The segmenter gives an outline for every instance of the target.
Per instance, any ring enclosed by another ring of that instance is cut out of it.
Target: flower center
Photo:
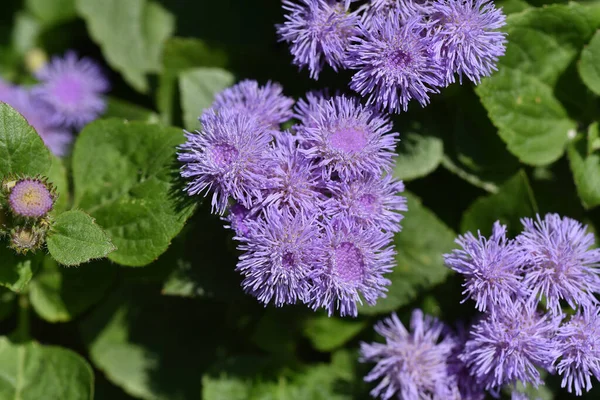
[[[331,136],[330,141],[333,148],[347,153],[351,153],[361,151],[367,145],[367,138],[365,133],[363,130],[352,128],[344,128],[336,130]]]
[[[228,144],[222,143],[224,144],[218,144],[213,147],[211,152],[214,162],[220,167],[225,167],[234,162],[239,154],[238,150],[233,146]]]
[[[344,281],[348,283],[360,283],[363,279],[365,268],[364,258],[360,250],[353,244],[349,242],[343,242],[334,250],[333,261],[333,269],[337,276],[338,276]]]
[[[293,269],[294,268],[296,264],[296,260],[294,254],[290,252],[288,252],[283,255],[282,260],[282,265],[284,269],[289,270]]]
[[[376,211],[377,201],[376,197],[371,194],[365,194],[359,198],[358,203],[363,211],[368,214],[372,214]]]
[[[404,68],[409,65],[412,61],[412,58],[410,54],[406,52],[401,49],[396,49],[391,55],[389,61],[391,63],[398,68]]]
[[[84,95],[83,84],[82,86],[81,80],[71,76],[65,76],[56,82],[54,86],[54,95],[60,103],[64,104],[70,107],[79,105],[83,101]]]

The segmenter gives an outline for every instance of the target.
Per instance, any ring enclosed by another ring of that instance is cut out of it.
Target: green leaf
[[[363,320],[352,320],[330,317],[322,314],[309,319],[304,326],[304,334],[311,342],[314,348],[323,352],[328,352],[334,350],[343,345],[354,337],[367,326],[367,321]]]
[[[14,50],[23,55],[36,46],[42,31],[42,27],[39,21],[32,15],[26,12],[18,12],[15,16],[15,21],[12,33],[12,43]]]
[[[53,212],[61,212],[66,210],[70,202],[70,196],[68,184],[67,171],[61,159],[51,154],[51,164],[49,169],[45,176],[48,178],[49,182],[53,184],[58,195],[53,207]]]
[[[73,154],[73,174],[75,190],[75,205],[85,210],[97,220],[98,224],[108,231],[117,250],[108,256],[112,260],[125,266],[145,266],[159,257],[168,247],[171,241],[181,230],[186,220],[194,212],[188,196],[183,193],[176,164],[176,147],[184,141],[183,132],[178,129],[139,122],[129,122],[111,119],[97,121],[86,126],[79,136]]]
[[[584,207],[587,209],[593,208],[600,205],[600,151],[591,151],[589,144],[593,139],[593,134],[588,134],[588,139],[581,138],[569,144],[567,153],[571,169],[578,194]],[[597,124],[594,124],[597,132]]]
[[[402,222],[402,231],[395,236],[397,254],[396,258],[397,264],[392,273],[385,276],[393,282],[388,288],[387,297],[378,300],[376,306],[364,306],[359,309],[360,313],[370,315],[390,312],[402,306],[407,304],[415,298],[420,290],[432,287],[443,282],[450,271],[444,264],[442,255],[450,251],[454,246],[455,233],[441,221],[437,217],[436,215],[422,205],[419,199],[410,193],[406,193],[408,210]]]
[[[600,96],[600,31],[597,31],[592,38],[589,44],[582,50],[580,61],[578,65],[580,75],[585,84],[596,94]]]
[[[0,103],[0,177],[12,174],[20,174],[32,176],[39,174],[44,175],[49,169],[51,164],[50,153],[37,133],[18,112],[11,107],[4,103]]]
[[[89,261],[93,259],[103,258],[116,249],[111,242],[109,236],[97,225],[92,217],[82,211],[76,210],[71,210],[63,213],[57,216],[53,223],[46,242],[50,255],[59,263],[68,266],[75,266]]]
[[[25,0],[27,10],[46,26],[52,25],[73,19],[77,16],[75,6],[75,0]]]
[[[560,77],[574,60],[582,46],[589,40],[599,23],[585,6],[573,3],[568,5],[554,5],[542,8],[533,8],[517,14],[509,15],[507,21],[508,41],[506,55],[499,60],[499,71],[490,77],[483,80],[476,90],[492,121],[499,129],[499,135],[507,144],[509,150],[525,163],[535,165],[544,165],[555,161],[563,154],[565,146],[576,125],[569,117],[565,109],[555,97],[554,89]]]
[[[199,128],[198,118],[203,110],[210,107],[214,99],[215,94],[230,86],[234,83],[234,79],[233,75],[223,69],[215,68],[197,68],[181,73],[179,83],[181,96],[181,100],[184,116],[184,125],[186,129],[193,130]]]
[[[491,233],[493,224],[498,219],[502,224],[507,224],[509,229],[513,233],[518,233],[521,229],[520,218],[532,216],[537,212],[537,205],[531,188],[527,176],[524,171],[521,171],[501,186],[498,192],[488,196],[484,196],[477,199],[472,203],[464,214],[461,223],[461,231],[465,232],[469,231],[474,233],[479,230],[485,235]]]
[[[41,260],[41,253],[24,255],[18,255],[3,243],[0,247],[0,286],[6,287],[15,292],[22,292],[28,284],[39,267]]]
[[[115,279],[116,273],[116,268],[114,264],[105,261],[95,262],[80,268],[61,268],[51,257],[46,257],[41,270],[36,275],[29,288],[31,304],[39,316],[50,322],[64,322],[69,321],[82,313],[101,300]]]
[[[212,48],[199,39],[173,37],[166,42],[164,48],[162,58],[163,71],[159,79],[159,87],[157,93],[157,105],[165,124],[171,124],[172,120],[174,97],[178,75],[182,72],[186,70],[198,67],[225,67],[227,63],[227,54],[221,50]]]
[[[408,129],[403,130],[399,147],[399,153],[395,160],[394,177],[404,180],[410,180],[422,177],[427,175],[435,170],[441,162],[444,150],[442,141],[439,137],[423,134],[424,127],[420,124],[416,123]]]
[[[118,118],[133,121],[139,121],[151,123],[155,123],[159,121],[159,117],[155,112],[126,101],[111,97],[108,98],[106,114],[102,117],[107,118]]]
[[[54,346],[44,346],[34,342],[21,345],[11,343],[6,337],[0,337],[0,389],[0,398],[4,399],[35,400],[93,400],[94,377],[92,369],[82,357],[69,350]]]
[[[139,91],[145,92],[149,89],[146,74],[158,71],[160,66],[160,57],[164,43],[168,37],[172,35],[175,27],[175,22],[172,15],[157,3],[145,0],[105,0],[101,2],[94,0],[77,0],[77,9],[79,13],[86,21],[90,35],[101,47],[106,58],[110,65],[122,73],[126,81]]]
[[[9,317],[14,312],[15,308],[16,299],[17,295],[12,291],[4,287],[0,287],[0,321],[2,321]]]

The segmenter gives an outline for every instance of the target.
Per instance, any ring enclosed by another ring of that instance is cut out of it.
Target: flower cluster
[[[46,179],[38,177],[33,178],[29,177],[18,178],[8,177],[2,181],[0,196],[0,236],[10,235],[10,246],[17,252],[22,254],[39,249],[45,242],[45,238],[50,225],[49,213],[52,209],[57,196],[55,189]]]
[[[497,396],[503,386],[512,387],[514,399],[523,397],[516,389],[518,383],[536,386],[543,384],[541,370],[562,375],[562,387],[578,395],[592,388],[591,378],[600,379],[600,307],[594,294],[600,292],[600,249],[594,248],[594,237],[579,221],[549,213],[543,218],[523,218],[524,231],[513,240],[506,238],[506,227],[497,222],[489,238],[468,233],[456,239],[460,248],[445,256],[446,265],[465,277],[464,290],[465,300],[471,299],[482,313],[471,327],[454,332],[437,321],[423,317],[419,310],[415,312],[411,324],[413,332],[409,334],[395,315],[376,326],[376,331],[386,338],[387,344],[362,344],[362,361],[378,363],[365,380],[370,381],[382,379],[371,394],[387,400],[397,394],[402,399],[438,398],[451,399],[484,399],[487,391]],[[572,308],[568,318],[562,307]]]
[[[79,58],[74,52],[67,52],[64,57],[55,57],[42,67],[36,71],[35,75],[40,83],[29,87],[14,85],[0,81],[0,101],[7,103],[21,113],[35,129],[49,149],[57,156],[63,156],[67,154],[73,139],[73,131],[81,129],[84,125],[96,119],[105,111],[106,103],[103,94],[109,89],[109,83],[98,65],[88,58]]]
[[[243,288],[265,305],[272,302],[277,306],[302,302],[314,308],[324,308],[331,314],[337,310],[342,315],[357,315],[357,307],[363,300],[372,305],[384,294],[390,282],[384,277],[394,266],[393,234],[400,230],[401,212],[406,210],[406,200],[398,194],[404,190],[403,184],[390,176],[397,134],[392,132],[390,121],[371,108],[350,97],[310,94],[293,109],[294,101],[282,95],[280,85],[269,83],[262,87],[252,81],[244,81],[218,94],[214,103],[200,118],[201,130],[187,134],[187,142],[180,147],[178,158],[183,164],[180,174],[188,180],[188,195],[211,194],[212,211],[222,215],[227,227],[233,230],[241,252],[237,269],[243,276]],[[300,122],[289,130],[281,131],[279,125],[293,118]]]
[[[505,33],[497,31],[505,24],[505,17],[500,9],[496,9],[491,0],[439,0],[429,1],[399,0],[372,0],[363,6],[352,11],[353,0],[284,0],[285,22],[277,27],[280,40],[289,43],[294,65],[308,68],[311,77],[317,79],[325,63],[335,70],[348,69],[356,71],[350,82],[350,88],[368,99],[368,103],[382,110],[399,113],[407,110],[409,101],[415,98],[423,107],[429,103],[429,95],[454,82],[457,75],[461,84],[463,76],[476,83],[496,70],[496,63],[505,51]]]

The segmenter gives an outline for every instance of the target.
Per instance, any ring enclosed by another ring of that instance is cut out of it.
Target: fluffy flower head
[[[54,194],[47,184],[38,179],[25,178],[18,181],[11,190],[8,199],[9,206],[13,214],[18,216],[32,218],[40,218],[46,215],[52,209],[54,202]]]

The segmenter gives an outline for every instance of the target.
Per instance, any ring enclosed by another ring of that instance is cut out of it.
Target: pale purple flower
[[[560,327],[556,336],[556,347],[558,351],[555,361],[557,371],[562,377],[561,387],[566,387],[569,393],[575,392],[578,396],[583,395],[583,390],[588,391],[592,388],[591,377],[600,378],[600,319],[598,307],[583,307],[583,311],[579,310],[571,319]]]
[[[355,36],[351,45],[347,64],[349,68],[358,70],[351,79],[350,88],[368,98],[368,103],[386,111],[398,113],[407,110],[410,100],[415,99],[424,107],[429,101],[429,93],[439,93],[439,87],[445,86],[443,67],[435,56],[431,37],[427,36],[421,17],[415,17],[403,23],[399,14],[391,17],[381,17],[373,18],[369,27],[363,28],[360,35]]]
[[[300,99],[295,105],[294,110],[294,118],[298,119],[302,125],[309,126],[314,126],[319,119],[320,111],[331,97],[327,91],[315,91],[306,93],[305,98]]]
[[[329,65],[336,71],[344,65],[347,50],[351,37],[357,34],[358,30],[359,18],[358,14],[349,10],[350,1],[314,0],[283,0],[283,7],[286,12],[285,17],[286,21],[282,24],[277,26],[277,30],[280,40],[290,44],[290,50],[294,58],[293,63],[301,68],[308,67],[311,78],[317,79],[325,63]]]
[[[496,306],[504,307],[510,304],[514,295],[521,296],[527,294],[527,290],[522,281],[522,265],[525,258],[514,243],[506,238],[506,225],[501,225],[498,221],[494,224],[491,237],[487,239],[478,232],[478,238],[469,232],[456,238],[456,242],[461,248],[444,255],[445,264],[453,270],[463,275],[465,281],[463,285],[464,289],[465,300],[471,298],[476,302],[476,308],[481,311],[485,311]]]
[[[600,280],[598,268],[600,264],[600,249],[594,248],[595,240],[593,233],[587,232],[587,227],[575,220],[567,217],[562,218],[557,214],[547,214],[543,219],[538,215],[535,221],[528,218],[521,219],[525,230],[515,239],[527,259],[527,266],[523,283],[532,291],[532,299],[545,297],[547,308],[558,314],[562,313],[560,300],[564,299],[574,310],[579,305],[598,304],[594,294],[600,291]]]
[[[431,1],[427,0],[371,0],[364,11],[363,22],[366,26],[370,26],[373,18],[389,18],[400,17],[402,21],[407,21],[416,16],[424,17],[431,13]]]
[[[98,65],[92,60],[88,58],[80,58],[73,52],[67,52],[64,57],[55,57],[35,74],[42,83],[34,88],[33,93],[44,105],[50,109],[49,114],[52,119],[48,122],[53,125],[66,126],[79,128],[99,117],[106,110],[106,101],[103,95],[109,88],[109,83]]]
[[[519,380],[525,384],[530,383],[537,387],[543,382],[537,367],[549,369],[557,353],[552,339],[560,322],[561,317],[555,317],[549,314],[543,315],[538,314],[530,304],[518,300],[511,304],[497,309],[495,313],[491,313],[471,328],[471,337],[466,343],[464,353],[458,357],[469,367],[471,374],[489,391],[504,384],[515,383]]]
[[[447,361],[449,379],[452,380],[453,393],[452,400],[484,400],[486,397],[486,392],[482,383],[478,382],[477,378],[471,374],[469,369],[465,362],[461,359],[461,355],[465,350],[465,346],[469,336],[469,330],[462,324],[457,326],[455,338],[455,344]]]
[[[293,99],[282,95],[283,89],[278,83],[268,82],[263,86],[259,86],[258,82],[251,80],[244,80],[233,86],[224,90],[216,95],[212,107],[217,111],[224,109],[235,110],[246,113],[257,118],[266,124],[276,127],[292,118],[292,107],[294,103]]]
[[[15,216],[30,218],[39,218],[43,217],[52,209],[55,196],[46,183],[39,179],[30,178],[26,178],[17,181],[10,191],[8,198],[8,202],[10,209]]]
[[[379,381],[378,385],[371,391],[371,396],[386,400],[394,398],[405,400],[438,399],[449,399],[452,392],[452,379],[448,376],[447,361],[455,345],[453,338],[448,334],[446,326],[438,320],[429,316],[424,316],[421,310],[413,310],[409,332],[395,314],[375,325],[375,331],[385,338],[386,343],[361,343],[360,354],[360,362],[376,362],[375,366],[365,378],[367,382]]]
[[[454,82],[454,75],[458,73],[461,84],[463,74],[475,83],[479,83],[482,77],[488,76],[497,69],[496,64],[499,58],[505,54],[506,33],[497,31],[505,24],[505,17],[501,9],[497,9],[491,0],[436,0],[432,5],[433,42],[436,53],[443,61],[446,68],[446,79],[449,84]]]
[[[395,154],[395,147],[398,134],[391,131],[392,125],[387,117],[383,116],[372,109],[361,105],[357,99],[343,96],[336,96],[319,107],[319,113],[314,116],[312,125],[298,126],[297,130],[302,151],[310,159],[315,161],[322,169],[324,178],[330,178],[333,174],[337,174],[343,179],[350,179],[367,174],[379,175],[384,171],[391,171]]]
[[[233,230],[237,236],[242,237],[246,236],[249,233],[248,222],[255,219],[255,215],[250,210],[235,201],[231,206],[228,207],[228,212],[226,216],[222,218],[226,223],[225,227]]]
[[[241,237],[236,237],[241,243],[237,248],[244,252],[240,257],[236,269],[242,273],[244,277],[242,284],[245,290],[266,305],[272,301],[278,307],[287,304],[295,304],[298,300],[307,302],[310,288],[309,279],[317,261],[323,258],[320,248],[319,232],[314,215],[308,215],[301,212],[294,215],[287,211],[283,211],[267,208],[257,219],[247,222],[248,233]]]
[[[272,167],[265,169],[268,190],[264,194],[263,206],[273,206],[277,208],[288,208],[293,211],[308,210],[314,210],[324,201],[324,197],[320,190],[322,185],[321,172],[297,147],[296,138],[288,131],[275,134],[275,144],[269,155],[272,160]]]
[[[239,113],[234,110],[223,109],[217,113],[212,109],[208,109],[201,118],[202,130],[186,134],[187,142],[179,148],[178,158],[182,163],[181,176],[190,180],[186,188],[189,195],[213,192],[211,204],[214,211],[222,214],[225,210],[230,196],[246,208],[251,208],[261,196],[261,189],[265,189],[264,175],[261,171],[268,163],[265,155],[272,137],[272,132],[255,118],[243,113]]]
[[[395,265],[394,252],[391,233],[386,233],[374,228],[366,228],[357,224],[350,220],[338,219],[332,222],[325,221],[323,240],[324,255],[317,273],[316,285],[312,294],[312,304],[314,309],[322,307],[326,309],[331,316],[338,309],[341,316],[357,316],[357,304],[362,304],[363,298],[369,305],[374,305],[379,297],[384,296],[390,281],[382,276],[391,271]]]
[[[332,196],[327,202],[325,206],[326,213],[332,217],[341,216],[352,219],[358,223],[368,225],[391,232],[399,232],[401,228],[400,222],[403,217],[400,212],[407,211],[406,199],[399,194],[405,190],[402,181],[395,180],[391,174],[383,176],[371,176],[338,182],[331,182],[329,186]]]

